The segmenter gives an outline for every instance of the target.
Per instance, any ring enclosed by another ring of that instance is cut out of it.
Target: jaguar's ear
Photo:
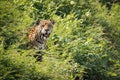
[[[55,24],[55,20],[50,20],[53,25]]]
[[[40,20],[36,20],[36,21],[35,25],[39,25],[40,24]]]

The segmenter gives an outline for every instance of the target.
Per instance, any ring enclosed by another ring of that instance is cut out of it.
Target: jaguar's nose
[[[46,32],[50,31],[48,30],[50,29],[45,29]]]

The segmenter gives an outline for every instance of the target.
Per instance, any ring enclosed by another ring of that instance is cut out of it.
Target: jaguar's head
[[[53,30],[53,26],[55,22],[56,21],[50,20],[42,20],[38,23],[39,27],[39,30],[38,30],[40,34],[41,34],[44,39],[47,39],[52,32]]]

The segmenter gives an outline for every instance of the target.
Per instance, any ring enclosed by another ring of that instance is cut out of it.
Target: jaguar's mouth
[[[49,37],[50,33],[44,33],[43,36],[44,39],[47,39]]]

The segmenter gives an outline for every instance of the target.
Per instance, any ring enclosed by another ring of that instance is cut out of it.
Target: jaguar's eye
[[[43,23],[46,25],[47,25],[47,23]]]
[[[41,27],[44,27],[44,25],[41,25]]]

